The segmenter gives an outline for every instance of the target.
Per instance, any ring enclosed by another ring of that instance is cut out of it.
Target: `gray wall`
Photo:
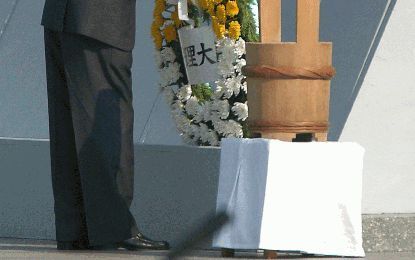
[[[219,159],[220,151],[216,148],[199,148],[179,146],[135,145],[135,151],[136,155],[135,162],[137,166],[135,176],[135,197],[132,208],[133,213],[141,230],[147,235],[156,239],[166,239],[174,245],[186,234],[215,209],[218,181]],[[55,239],[55,234],[52,191],[50,182],[49,159],[49,141],[18,140],[0,139],[0,170],[2,177],[0,184],[0,237],[9,237],[47,239]],[[413,242],[415,238],[414,228],[415,218],[413,214],[384,214],[380,215],[363,215],[363,235],[366,252],[393,251],[413,251],[415,246]],[[209,238],[198,247],[208,248],[211,244]],[[182,159],[186,157],[186,164]]]
[[[356,141],[364,145],[367,151],[367,158],[365,162],[364,209],[366,213],[401,212],[415,212],[415,207],[412,202],[415,196],[411,189],[415,184],[413,176],[415,166],[412,162],[414,157],[412,146],[414,142],[413,136],[414,124],[411,120],[414,116],[414,103],[410,100],[415,100],[411,68],[415,67],[414,60],[411,27],[415,12],[411,4],[412,0],[399,0],[396,11],[391,12],[397,0],[322,0],[321,29],[321,40],[334,42],[334,54],[333,61],[338,73],[332,83],[331,100],[331,126],[330,139]],[[0,137],[8,138],[23,138],[19,141],[24,148],[28,140],[46,140],[48,136],[48,124],[42,34],[42,29],[39,25],[43,1],[17,0],[18,4],[7,26],[0,37]],[[182,144],[176,131],[162,96],[158,96],[157,82],[159,77],[154,65],[153,56],[153,46],[149,34],[152,15],[153,1],[137,1],[137,43],[134,53],[134,90],[135,126],[134,140],[136,144]],[[295,11],[292,0],[284,0],[283,38],[288,41],[294,40],[295,31],[294,20]],[[18,169],[1,167],[0,174],[8,170],[16,174],[2,179],[2,187],[17,189],[18,178],[26,179]],[[4,22],[13,9],[13,4],[16,0],[0,0],[0,28],[4,29]],[[45,150],[41,155],[47,157],[39,159],[39,172],[45,173],[49,171],[48,154]],[[169,157],[165,157],[167,161],[160,160],[160,164],[170,164]],[[390,27],[387,22],[391,14],[393,22]],[[369,81],[364,80],[367,74],[371,76]],[[49,185],[48,180],[44,178],[44,185]],[[383,40],[384,31],[388,36]],[[376,116],[380,121],[371,120]],[[0,153],[7,154],[7,149]],[[403,99],[406,103],[399,105]]]
[[[40,139],[48,137],[47,109],[42,34],[42,29],[39,25],[43,1],[18,0],[18,5],[0,41],[0,86],[2,93],[0,97],[0,137],[19,137]],[[330,140],[338,140],[359,90],[366,71],[371,61],[371,54],[375,49],[382,32],[379,28],[382,22],[386,22],[385,12],[391,0],[322,0],[321,15],[321,40],[334,42],[334,65],[339,73],[332,82],[331,101],[331,125]],[[153,46],[150,36],[150,27],[152,15],[153,1],[137,1],[137,43],[134,53],[134,76],[135,139],[135,143],[162,144],[182,144],[169,115],[169,111],[162,96],[158,96],[157,84],[159,77],[154,65]],[[283,39],[289,41],[295,40],[295,18],[294,1],[283,0]],[[4,21],[12,9],[13,0],[2,0],[0,4],[0,21]]]
[[[132,211],[141,230],[147,235],[157,239],[166,239],[174,243],[206,216],[215,213],[219,168],[219,148],[202,148],[178,146],[135,145],[135,162],[136,166],[135,179],[135,196],[132,207]],[[9,237],[55,239],[55,234],[52,189],[51,185],[49,153],[49,141],[41,141],[0,139],[0,171],[2,177],[0,183],[0,237]]]
[[[415,95],[413,74],[415,66],[415,30],[413,24],[415,9],[413,0],[321,0],[321,28],[320,35],[321,41],[332,41],[334,46],[333,63],[338,75],[332,80],[330,118],[331,126],[329,140],[350,141],[358,142],[366,148],[364,168],[363,209],[364,213],[415,213],[415,176],[415,148],[415,124],[413,120],[415,116]],[[283,0],[283,41],[295,41],[295,1]]]
[[[372,53],[375,51],[379,40],[382,36],[381,26],[387,23],[388,17],[385,12],[392,7],[390,3],[396,1],[384,0],[321,0],[321,10],[320,41],[325,42],[333,42],[333,65],[336,69],[337,73],[332,81],[331,88],[330,125],[330,129],[329,140],[337,140],[340,136],[356,97],[360,89],[367,67],[370,66]],[[296,41],[296,2],[291,0],[282,0],[282,26],[283,32],[282,37],[283,41]]]
[[[415,66],[415,29],[413,22],[415,15],[414,0],[398,0],[396,5],[367,73],[341,136],[340,141],[357,141],[366,148],[364,183],[364,212],[394,212],[411,213],[415,212],[415,123],[415,82],[414,78]]]
[[[0,40],[0,136],[3,137],[43,139],[48,138],[48,129],[47,106],[43,38],[43,28],[39,25],[44,1],[18,0],[17,5]],[[136,142],[167,144],[179,144],[181,141],[171,120],[164,100],[160,98],[154,108],[151,119],[149,119],[150,110],[157,97],[158,89],[157,84],[159,76],[155,68],[153,56],[154,52],[149,30],[152,16],[153,1],[137,1],[137,43],[134,52],[134,67],[133,72],[134,84],[135,130],[134,137]],[[13,10],[13,4],[16,0],[0,0],[0,27]],[[146,122],[148,122],[148,131],[144,134],[143,129]]]
[[[9,26],[6,27],[0,41],[0,88],[1,92],[0,99],[0,136],[15,137],[47,138],[47,109],[46,105],[44,68],[43,51],[41,44],[42,35],[39,23],[39,17],[41,9],[41,1],[33,1],[21,0],[18,4],[13,15],[10,18]],[[12,10],[14,0],[2,0],[0,3],[0,19],[2,27],[4,21]]]

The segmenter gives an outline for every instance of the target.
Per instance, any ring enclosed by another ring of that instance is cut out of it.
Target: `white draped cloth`
[[[231,222],[214,235],[213,247],[241,249],[261,249],[302,252],[311,254],[361,257],[365,255],[362,245],[361,201],[362,195],[362,177],[364,150],[359,144],[342,142],[320,142],[296,143],[262,139],[240,139],[231,138],[222,140],[222,145],[217,210],[226,210],[231,217]]]

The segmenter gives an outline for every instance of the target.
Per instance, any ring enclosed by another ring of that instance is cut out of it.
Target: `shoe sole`
[[[122,248],[131,251],[148,250],[169,250],[169,248],[163,247],[141,247],[130,245],[118,244],[118,248]]]

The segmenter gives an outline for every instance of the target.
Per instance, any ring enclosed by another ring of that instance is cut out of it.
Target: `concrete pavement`
[[[93,260],[94,259],[106,259],[117,260],[121,259],[160,260],[166,259],[166,251],[141,251],[137,252],[123,251],[107,251],[103,252],[91,251],[57,251],[54,241],[15,239],[0,239],[0,260],[14,259],[37,260],[58,260],[81,259]],[[411,260],[415,259],[415,252],[387,252],[385,253],[369,253],[365,259],[372,260]],[[209,250],[200,250],[190,252],[182,259],[195,260],[202,259],[207,260],[220,258],[220,252]],[[352,258],[314,257],[307,257],[291,254],[281,254],[278,259],[311,259],[315,260],[322,259],[354,259]],[[253,252],[237,252],[236,259],[261,259],[261,255]]]

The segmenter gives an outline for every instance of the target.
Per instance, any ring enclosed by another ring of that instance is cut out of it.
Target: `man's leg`
[[[57,241],[66,242],[78,242],[85,245],[87,244],[87,236],[80,179],[77,162],[74,136],[69,98],[61,51],[61,45],[59,33],[45,29],[44,35],[45,39],[45,50],[47,82],[50,146],[52,182],[55,202],[56,236]]]
[[[90,245],[101,245],[123,241],[138,234],[135,221],[129,210],[133,195],[134,157],[133,142],[133,123],[134,113],[132,105],[132,86],[131,77],[132,53],[120,50],[90,38],[76,34],[62,33],[62,43],[63,57],[69,93],[76,145],[77,155],[81,179]]]

